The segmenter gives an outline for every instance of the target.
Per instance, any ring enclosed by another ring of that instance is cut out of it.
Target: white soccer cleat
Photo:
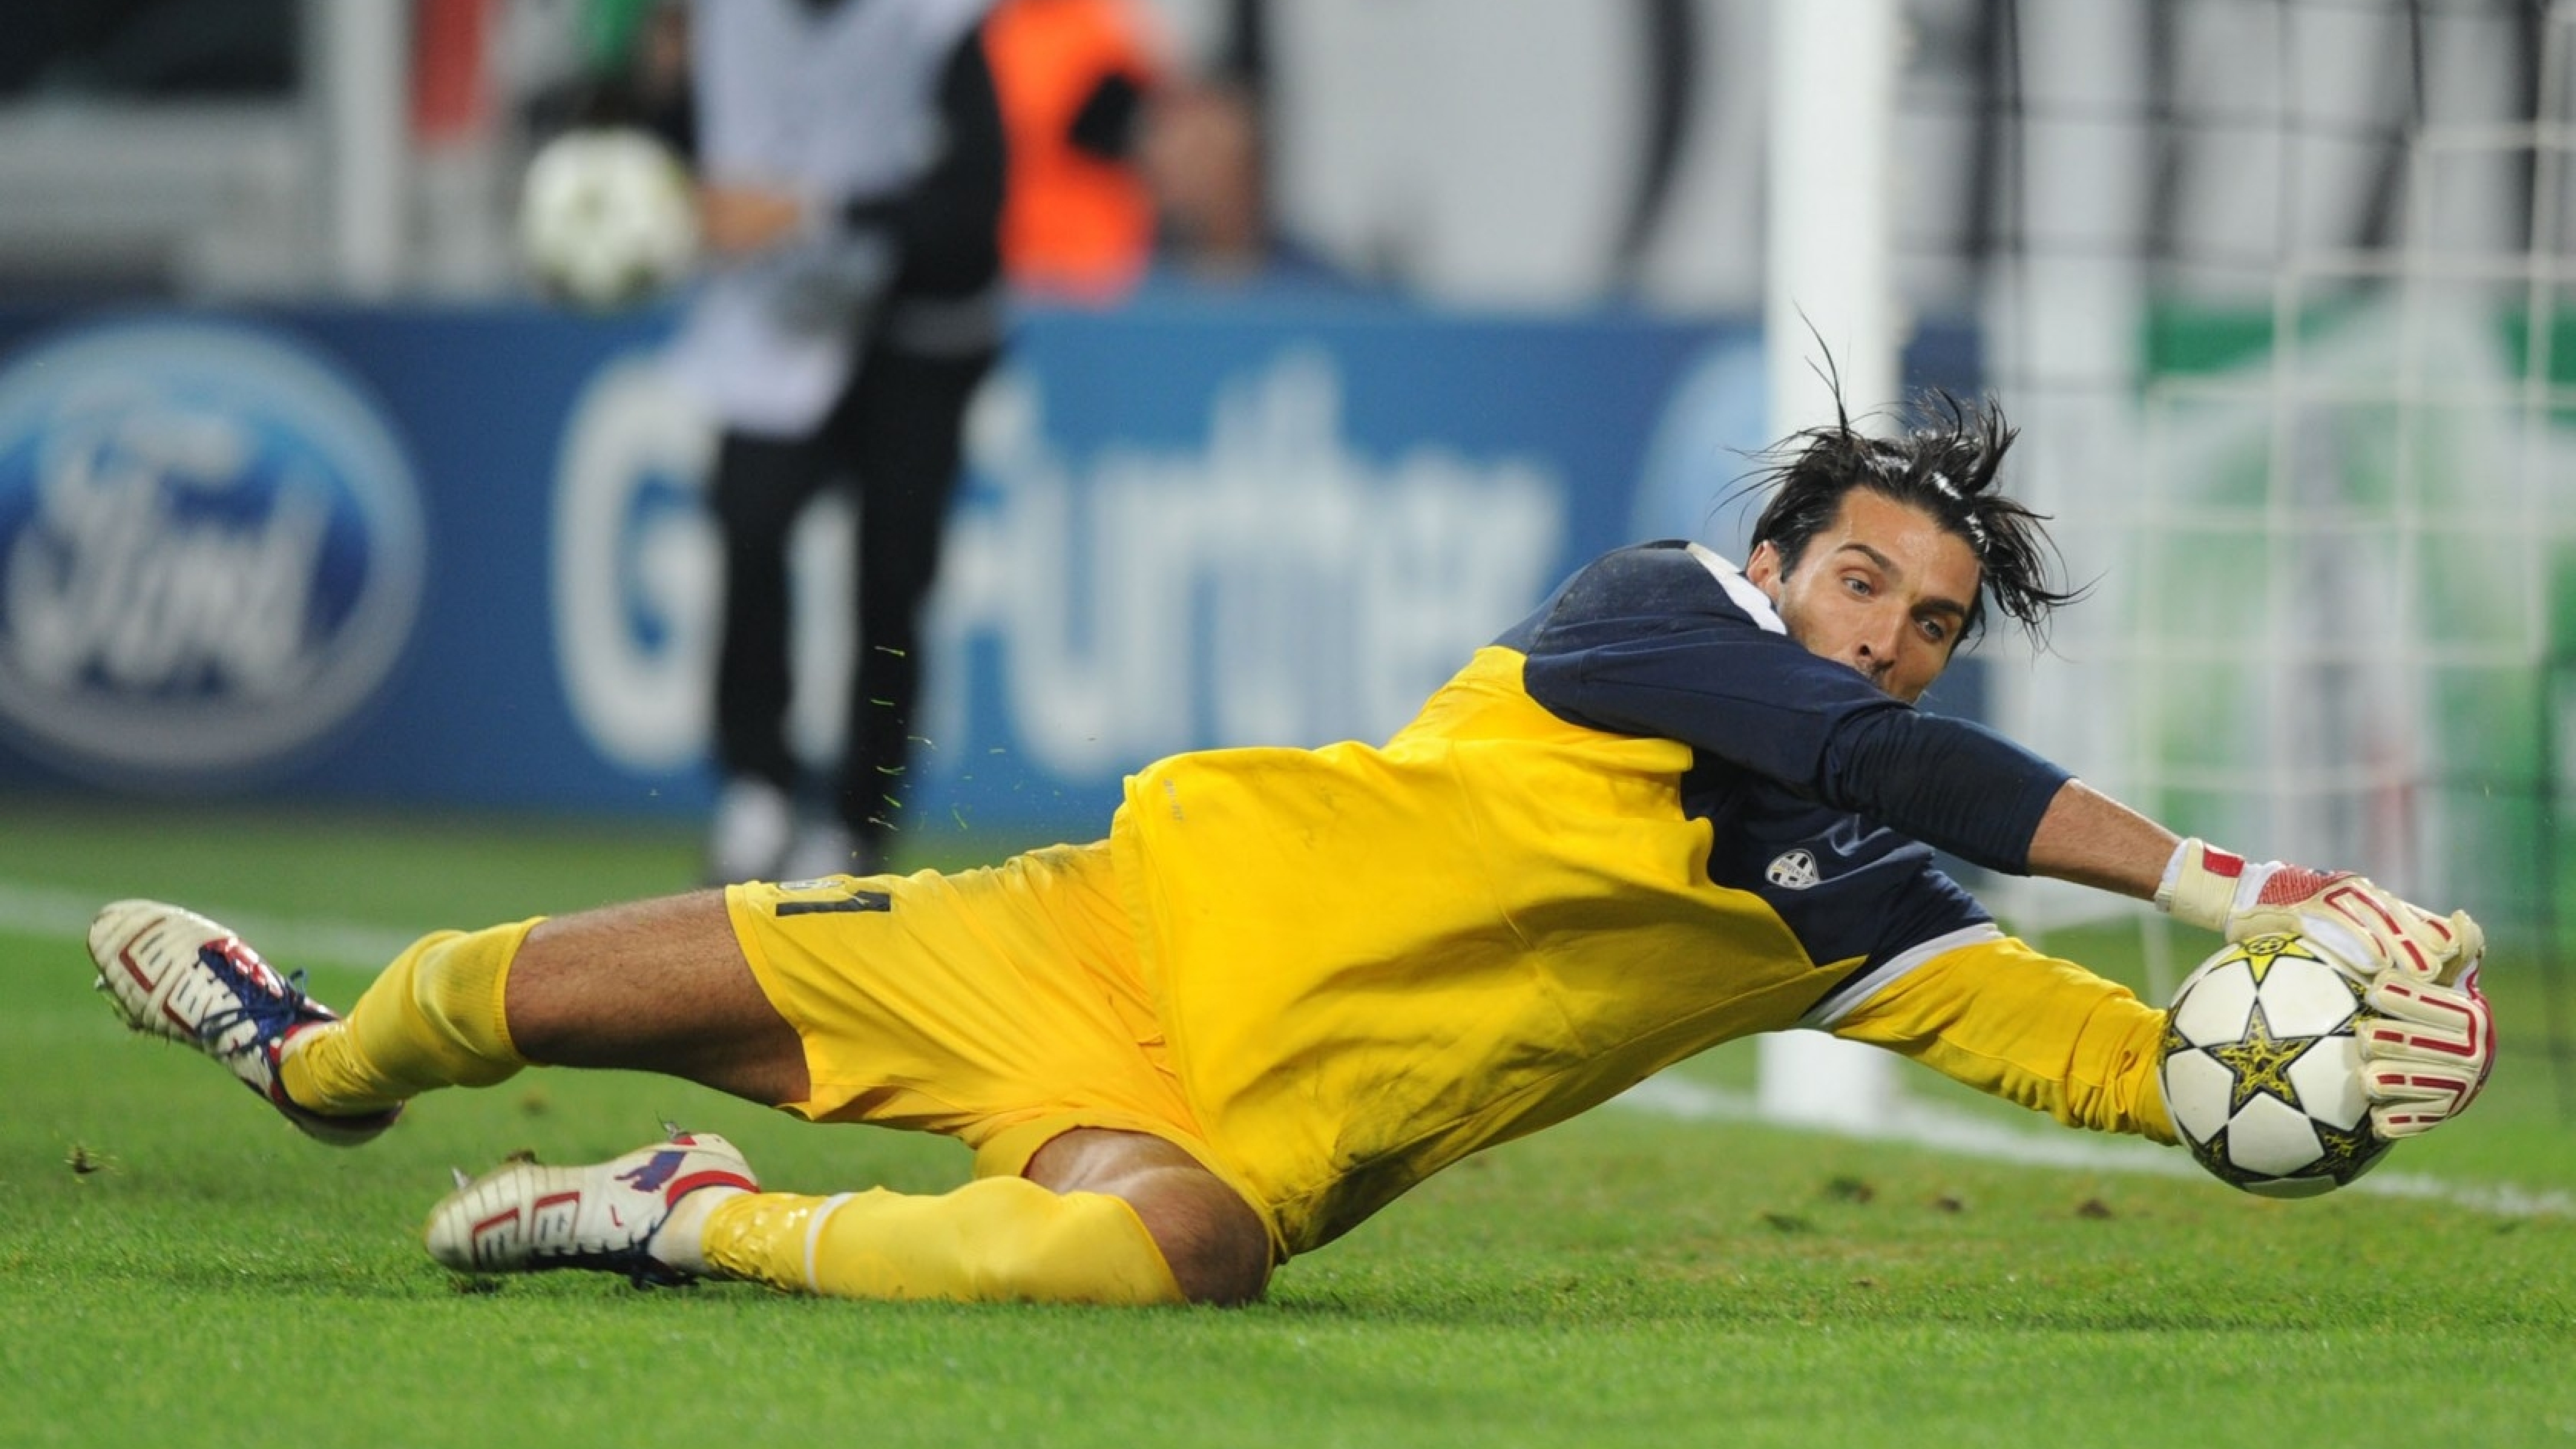
[[[758,1183],[742,1154],[720,1135],[675,1132],[668,1141],[651,1144],[599,1165],[555,1167],[520,1159],[460,1185],[431,1210],[423,1233],[427,1250],[436,1261],[459,1272],[494,1273],[580,1268],[624,1273],[638,1286],[690,1282],[693,1275],[651,1256],[652,1239],[687,1193],[714,1186],[758,1192]]]
[[[867,877],[883,870],[877,849],[837,822],[820,822],[802,827],[778,866],[775,878],[782,882],[801,882],[833,876]]]
[[[87,944],[99,974],[97,983],[129,1028],[194,1046],[221,1063],[303,1132],[328,1144],[355,1145],[376,1137],[397,1119],[401,1107],[342,1117],[315,1112],[289,1100],[278,1074],[285,1045],[300,1031],[341,1018],[303,993],[301,972],[283,978],[232,932],[203,916],[161,902],[125,899],[102,908],[91,925]]]
[[[705,884],[724,885],[746,880],[775,878],[781,859],[788,853],[795,833],[794,803],[783,790],[757,777],[743,776],[728,781],[719,794],[704,866]]]

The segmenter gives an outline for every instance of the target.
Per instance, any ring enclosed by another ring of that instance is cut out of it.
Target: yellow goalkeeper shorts
[[[975,1150],[977,1176],[1017,1175],[1046,1140],[1079,1126],[1143,1132],[1172,1141],[1242,1193],[1240,1178],[1215,1160],[1172,1072],[1106,842],[1036,850],[993,867],[961,872],[734,885],[725,892],[734,933],[769,1000],[800,1034],[811,1079],[810,1096],[783,1109],[811,1120],[866,1123],[954,1136]]]

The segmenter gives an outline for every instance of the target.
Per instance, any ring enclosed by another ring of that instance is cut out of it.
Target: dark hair
[[[2047,517],[1994,490],[2002,459],[2018,434],[1992,399],[1970,404],[1939,388],[1917,397],[1904,430],[1894,438],[1875,438],[1854,430],[1837,391],[1835,423],[1802,431],[1764,450],[1764,466],[1747,488],[1772,493],[1754,525],[1751,545],[1774,544],[1785,572],[1794,570],[1810,540],[1841,513],[1846,493],[1861,487],[1923,512],[1970,546],[1981,567],[1982,586],[1961,632],[1962,643],[1981,632],[1987,595],[2042,646],[2053,608],[2080,598],[2087,589],[2053,587],[2051,561],[2059,556],[2043,525]]]

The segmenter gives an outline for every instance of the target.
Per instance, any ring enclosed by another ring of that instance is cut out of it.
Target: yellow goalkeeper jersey
[[[1290,1254],[1328,1242],[1424,1178],[1469,1153],[1561,1121],[1718,1042],[1802,1024],[1876,1042],[2076,1124],[2171,1138],[2151,1081],[2160,1017],[2117,986],[2009,940],[1935,864],[1922,836],[2009,870],[2064,774],[1980,732],[1966,739],[1791,643],[1710,555],[1672,547],[1610,556],[1460,672],[1385,746],[1219,750],[1166,759],[1131,778],[1110,840],[1174,1070],[1209,1143],[1270,1216]],[[1764,703],[1795,690],[1799,712]]]

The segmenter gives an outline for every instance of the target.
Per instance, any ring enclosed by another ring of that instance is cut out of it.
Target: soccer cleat
[[[334,1145],[357,1145],[378,1136],[400,1116],[400,1106],[358,1115],[328,1115],[303,1107],[288,1098],[278,1071],[283,1050],[298,1033],[341,1018],[304,994],[302,972],[283,978],[232,932],[204,917],[174,906],[148,900],[124,900],[103,907],[91,925],[87,942],[99,975],[96,983],[131,1029],[195,1046],[218,1061],[307,1135]]]
[[[794,837],[794,804],[784,790],[756,777],[743,776],[728,781],[719,794],[704,866],[705,885],[717,886],[748,880],[773,878]]]
[[[757,1192],[759,1186],[742,1154],[720,1135],[673,1132],[670,1138],[597,1165],[554,1167],[519,1159],[460,1185],[431,1210],[423,1234],[430,1256],[451,1269],[474,1274],[580,1268],[623,1273],[638,1287],[687,1283],[695,1276],[651,1256],[652,1239],[683,1196],[702,1188],[722,1186]]]
[[[778,865],[776,879],[782,882],[800,882],[832,876],[864,877],[877,874],[882,868],[877,847],[838,823],[814,823],[799,829],[794,842]]]

